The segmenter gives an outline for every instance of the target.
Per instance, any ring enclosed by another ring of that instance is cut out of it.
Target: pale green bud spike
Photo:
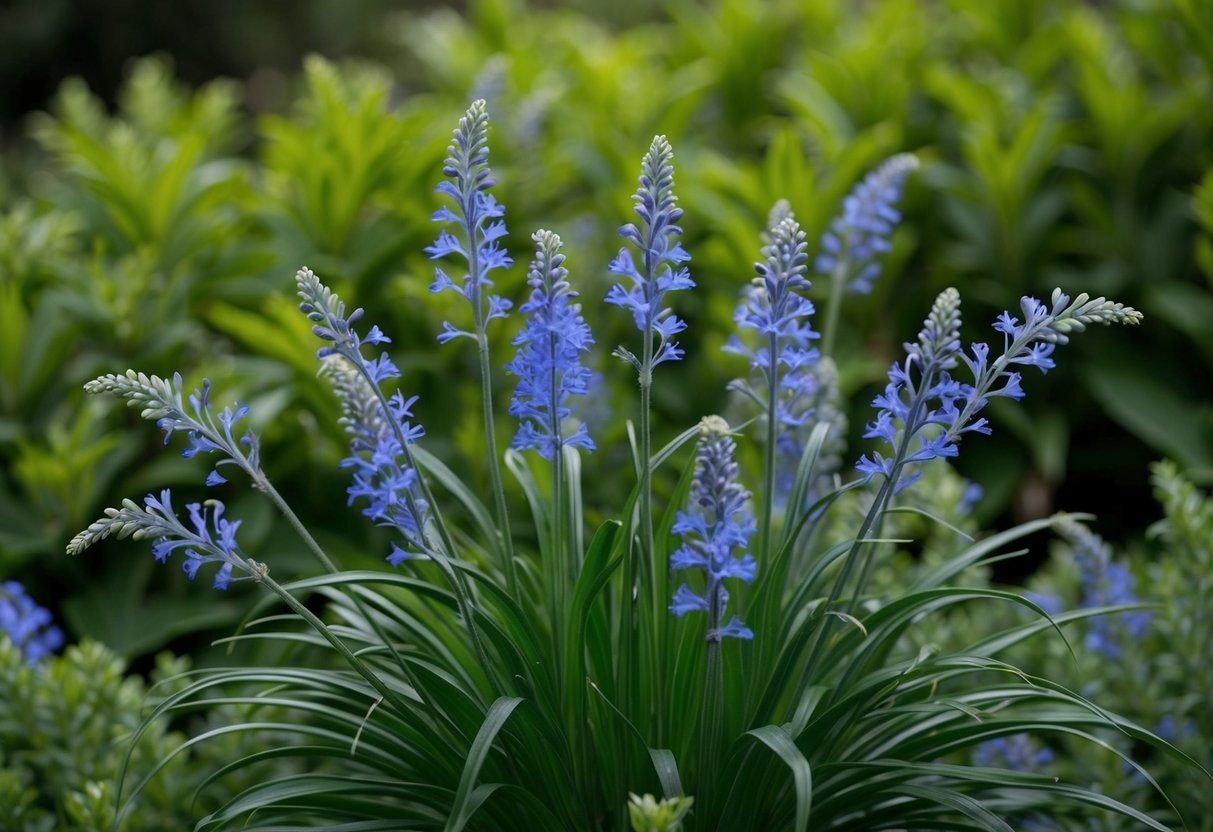
[[[1106,325],[1115,324],[1136,325],[1142,321],[1142,312],[1118,302],[1110,301],[1103,297],[1091,299],[1087,293],[1081,293],[1066,305],[1067,296],[1058,288],[1053,291],[1052,302],[1055,316],[1039,339],[1060,344],[1068,343],[1069,335],[1086,330],[1087,325],[1098,324]],[[1060,305],[1064,305],[1064,309],[1057,311]]]
[[[65,549],[67,554],[73,556],[79,554],[94,544],[109,537],[123,538],[133,536],[138,539],[146,521],[146,513],[140,506],[130,499],[123,499],[122,508],[106,508],[102,517],[74,536]]]
[[[179,376],[172,382],[154,375],[149,376],[129,368],[124,375],[109,374],[103,375],[85,384],[84,388],[87,393],[94,395],[107,395],[127,400],[128,407],[143,406],[141,417],[153,421],[163,418],[171,411],[178,408],[176,388],[180,386]]]

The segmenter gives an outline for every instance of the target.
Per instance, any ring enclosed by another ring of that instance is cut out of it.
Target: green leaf
[[[473,788],[494,741],[514,710],[524,700],[520,697],[502,697],[493,702],[486,714],[484,722],[471,746],[450,813],[445,827],[445,832],[460,832],[489,793],[479,788]]]
[[[1213,468],[1213,454],[1207,432],[1211,409],[1206,405],[1185,400],[1159,378],[1144,369],[1123,364],[1101,363],[1085,367],[1084,380],[1093,395],[1116,421],[1161,452],[1191,467]]]
[[[792,776],[796,807],[794,829],[798,832],[806,832],[810,819],[812,804],[812,771],[807,759],[784,730],[778,725],[767,725],[746,732],[760,741],[778,756],[789,768]]]
[[[671,750],[665,749],[648,748],[647,749],[663,789],[663,794],[666,799],[680,797],[684,794],[676,760]]]

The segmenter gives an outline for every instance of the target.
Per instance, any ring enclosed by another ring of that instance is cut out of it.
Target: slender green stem
[[[777,440],[778,422],[777,415],[778,391],[777,352],[779,335],[773,331],[768,337],[769,365],[767,369],[766,435],[764,506],[761,533],[762,552],[768,561],[774,550],[772,535],[773,518],[777,473]]]
[[[708,639],[706,649],[706,659],[704,697],[700,712],[699,755],[700,762],[696,794],[707,794],[712,792],[716,775],[716,765],[722,743],[723,725],[723,667],[721,659],[721,645],[718,639]],[[715,608],[715,599],[709,599]]]
[[[256,579],[282,599],[290,609],[302,618],[333,646],[355,672],[364,678],[387,701],[399,709],[402,714],[409,713],[412,707],[399,693],[388,685],[342,641],[332,631],[324,622],[284,588],[264,573]]]
[[[508,590],[515,599],[519,598],[517,573],[514,558],[513,542],[496,441],[493,413],[491,373],[488,340],[481,323],[477,334],[481,383],[484,428],[489,466],[490,483],[494,496],[497,528],[501,535],[501,552],[503,557]]]
[[[838,329],[843,296],[845,292],[846,278],[849,268],[849,258],[844,254],[839,259],[831,274],[831,282],[825,326],[822,339],[821,353],[825,355],[834,356],[834,346]]]
[[[777,548],[773,543],[773,513],[776,496],[777,434],[778,429],[777,410],[778,395],[777,378],[777,363],[778,333],[771,332],[768,341],[769,365],[767,369],[766,437],[764,481],[764,502],[761,532],[761,561],[767,570],[775,567],[773,561]],[[771,585],[763,615],[773,622],[783,598],[781,588]],[[764,640],[758,651],[765,661],[772,653],[776,646],[770,639]],[[785,526],[788,514],[785,509]]]
[[[463,211],[467,243],[470,289],[470,300],[478,349],[483,420],[489,467],[490,485],[494,495],[496,528],[501,534],[501,553],[505,561],[504,566],[509,592],[519,601],[515,561],[514,560],[513,544],[496,442],[492,401],[492,386],[488,339],[486,330],[487,318],[483,305],[484,300],[481,282],[478,241],[479,223],[472,220],[476,213],[472,204],[466,204]]]
[[[814,630],[813,645],[795,697],[793,701],[797,701],[810,683],[834,622],[834,617],[827,613],[840,596],[862,547],[876,520],[880,515],[891,491],[892,480],[886,479],[879,490],[861,525],[860,529],[845,558],[841,570],[827,599],[821,606],[817,624]]]
[[[896,487],[904,468],[909,445],[912,435],[907,429],[903,434],[897,447],[891,472],[880,492],[880,496],[869,511],[869,531],[877,522],[896,491]],[[934,369],[933,365],[924,376],[920,385],[920,394],[916,396],[907,418],[907,424],[912,425],[916,424],[927,404],[925,392],[934,386]],[[865,555],[854,593],[848,601],[846,613],[852,614],[867,583],[875,557],[873,547]]]
[[[559,683],[563,678],[564,641],[569,573],[569,565],[564,543],[564,505],[563,501],[564,475],[562,430],[559,412],[559,394],[560,374],[556,366],[557,343],[555,334],[550,334],[549,339],[550,386],[548,403],[551,416],[554,445],[551,463],[552,473],[552,512],[549,525],[551,566],[547,573],[549,577],[553,647],[554,677]],[[562,699],[568,692],[561,692]]]
[[[253,486],[267,495],[303,541],[305,545],[326,571],[332,574],[336,574],[341,570],[328,556],[262,471],[258,470],[251,470],[250,475],[253,479]]]
[[[338,574],[340,570],[325,552],[263,472],[257,471],[254,481],[255,487],[265,493],[291,525],[307,547],[330,574]],[[371,615],[355,592],[351,591],[349,596],[354,605],[389,651],[397,665],[407,678],[410,685],[421,695],[421,686],[410,668],[400,655],[394,643],[387,635],[377,620]]]
[[[397,420],[389,417],[391,412],[386,397],[378,384],[371,379],[362,364],[355,364],[373,390],[402,450],[408,466],[418,472],[417,481],[439,534],[443,551],[435,552],[427,545],[433,560],[440,568],[455,594],[458,606],[479,661],[489,681],[499,692],[505,690],[484,648],[475,620],[470,588],[459,573],[447,560],[455,557],[455,546],[431,491],[413,454],[409,443]],[[411,489],[405,491],[405,499],[409,510],[420,524],[423,516]],[[419,529],[423,545],[426,541],[424,529]]]
[[[642,366],[640,377],[640,506],[641,560],[633,559],[625,576],[627,636],[628,648],[635,648],[634,613],[641,593],[645,566],[655,559],[655,549],[652,508],[651,429],[651,391],[652,381],[653,335],[651,328],[646,328],[644,335]],[[636,669],[629,666],[629,672]],[[624,690],[630,693],[630,688]]]

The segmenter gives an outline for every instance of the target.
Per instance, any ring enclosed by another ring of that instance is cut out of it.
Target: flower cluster
[[[518,350],[514,360],[505,369],[520,378],[508,411],[521,422],[512,444],[515,449],[537,448],[544,459],[551,459],[566,445],[593,451],[595,447],[583,422],[569,435],[563,435],[562,424],[572,413],[566,402],[571,395],[586,395],[592,372],[581,364],[581,356],[594,342],[589,328],[580,312],[580,305],[572,302],[577,295],[568,284],[560,237],[551,231],[539,230],[532,237],[536,245],[536,255],[529,272],[530,298],[520,309],[527,317],[525,327],[514,340]]]
[[[721,626],[729,595],[722,581],[732,577],[751,584],[756,574],[756,560],[745,548],[757,527],[746,506],[751,495],[737,482],[738,466],[734,459],[735,443],[729,435],[729,426],[720,417],[707,417],[701,424],[701,437],[687,511],[678,511],[672,530],[685,541],[671,556],[671,569],[703,569],[706,575],[706,589],[701,596],[684,583],[675,592],[669,611],[679,616],[696,610],[708,613],[706,640],[715,643],[724,637],[752,639],[754,633],[735,616]],[[741,556],[732,555],[735,549],[743,549]]]
[[[1113,560],[1111,547],[1100,537],[1081,524],[1070,520],[1063,520],[1058,527],[1060,533],[1070,542],[1075,561],[1079,568],[1082,588],[1081,606],[1087,608],[1139,603],[1139,599],[1135,593],[1135,579],[1125,564]],[[1125,637],[1136,641],[1145,635],[1151,618],[1150,613],[1145,611],[1128,611],[1114,617],[1102,616],[1090,619],[1085,639],[1087,648],[1113,660],[1120,658],[1122,651],[1121,640]]]
[[[379,388],[383,381],[401,376],[399,371],[385,351],[369,361],[362,353],[362,344],[378,345],[392,343],[376,326],[362,339],[352,325],[363,316],[360,308],[346,316],[344,303],[306,267],[296,274],[301,309],[313,323],[314,334],[332,345],[318,349],[318,358],[327,359],[326,367],[344,406],[343,424],[351,439],[351,454],[341,465],[354,470],[353,482],[347,491],[351,505],[358,497],[369,500],[362,513],[379,524],[397,528],[413,551],[424,551],[424,530],[428,504],[417,492],[419,478],[406,447],[424,435],[423,427],[410,423],[415,396],[406,400],[398,390],[388,399]],[[395,566],[412,553],[394,544],[388,559]]]
[[[0,634],[7,635],[28,663],[33,664],[64,645],[64,634],[53,622],[52,614],[27,595],[22,585],[15,581],[5,581],[0,586]]]
[[[353,481],[347,490],[350,506],[356,499],[365,498],[368,502],[361,512],[378,524],[396,529],[410,546],[407,550],[394,543],[387,559],[393,567],[415,554],[426,552],[424,532],[428,503],[418,492],[419,479],[416,470],[409,465],[400,442],[412,443],[424,436],[424,428],[409,421],[416,396],[406,400],[398,390],[387,401],[386,409],[369,381],[347,361],[336,357],[326,360],[323,370],[333,384],[344,411],[340,421],[350,438],[350,456],[342,460],[341,467],[353,469]]]
[[[474,333],[459,329],[445,321],[438,341],[443,344],[457,337],[481,338],[488,320],[506,317],[512,303],[501,297],[484,293],[494,284],[488,274],[493,270],[510,266],[513,262],[499,242],[505,235],[504,208],[488,190],[495,184],[488,162],[487,132],[489,120],[485,100],[476,100],[459,121],[442,172],[448,178],[437,185],[435,189],[453,199],[454,210],[444,206],[431,215],[434,222],[457,224],[458,234],[442,230],[434,244],[424,249],[430,259],[437,260],[453,255],[464,258],[468,269],[459,285],[439,267],[435,267],[435,279],[428,289],[434,293],[450,290],[460,293],[472,306]]]
[[[776,435],[773,439],[782,458],[779,481],[786,486],[803,450],[803,441],[800,430],[818,419],[817,406],[828,386],[829,378],[819,370],[820,352],[811,343],[819,337],[807,320],[814,311],[814,305],[801,294],[812,287],[805,277],[807,258],[805,235],[784,201],[771,211],[772,227],[764,236],[763,261],[755,264],[756,276],[733,317],[738,327],[757,332],[757,346],[750,346],[733,334],[722,349],[746,357],[757,384],[739,378],[728,387],[741,392],[765,409],[774,408]]]
[[[182,378],[176,373],[171,381],[129,370],[123,375],[107,374],[85,384],[85,391],[94,394],[104,394],[126,399],[129,406],[142,406],[142,418],[153,420],[165,433],[166,445],[175,431],[187,433],[189,445],[181,454],[186,458],[192,458],[199,453],[218,453],[221,457],[205,481],[209,487],[227,482],[219,472],[220,465],[235,464],[256,481],[260,476],[259,440],[250,428],[237,441],[233,430],[237,422],[248,416],[251,410],[238,402],[225,407],[216,417],[209,399],[211,387],[210,379],[204,379],[201,387],[189,395],[189,413],[182,399]]]
[[[954,456],[958,453],[955,443],[947,441],[946,433],[937,431],[932,437],[919,436],[928,425],[951,425],[956,413],[956,402],[963,394],[962,386],[951,379],[948,370],[955,368],[960,347],[960,295],[955,289],[947,289],[937,297],[916,342],[904,345],[907,353],[904,362],[892,364],[884,392],[876,397],[873,403],[878,409],[876,420],[867,426],[863,438],[881,438],[896,452],[888,459],[879,452],[862,456],[855,468],[868,479],[879,473],[892,479],[898,462],[908,464],[945,456]],[[897,482],[898,488],[905,488],[921,475],[920,471]],[[917,436],[918,443],[911,452],[908,444]]]
[[[894,206],[899,202],[906,177],[918,166],[918,159],[911,154],[898,154],[886,160],[859,183],[844,200],[842,213],[834,219],[820,241],[820,251],[815,262],[815,270],[822,275],[834,275],[834,279],[844,280],[849,291],[868,294],[880,272],[878,255],[890,251],[890,237],[901,216]]]
[[[363,344],[375,346],[391,342],[375,324],[363,339],[352,326],[363,317],[363,309],[357,308],[346,317],[344,302],[323,284],[309,268],[304,267],[296,273],[297,293],[301,300],[300,309],[313,324],[313,334],[331,345],[317,349],[317,358],[322,359],[332,355],[339,355],[350,362],[374,385],[400,376],[400,372],[387,353],[383,352],[368,361],[360,351]]]
[[[1052,763],[1055,758],[1054,752],[1046,746],[1038,747],[1027,734],[1017,734],[984,741],[976,748],[974,754],[974,765],[999,768],[1027,772],[1037,771]]]
[[[642,260],[638,266],[628,248],[622,248],[609,266],[610,273],[632,280],[632,286],[615,283],[606,297],[606,302],[631,311],[638,329],[643,333],[655,333],[660,340],[653,354],[639,358],[620,346],[614,353],[630,362],[642,375],[661,363],[682,358],[683,352],[671,338],[686,328],[686,323],[661,306],[667,292],[693,288],[694,284],[684,263],[691,259],[679,241],[682,231],[677,224],[683,213],[673,192],[673,152],[664,135],[654,138],[643,160],[639,186],[633,198],[641,224],[628,223],[619,228],[619,234],[635,247]]]
[[[1067,343],[1070,335],[1091,324],[1138,323],[1142,315],[1136,310],[1102,298],[1090,299],[1085,293],[1074,299],[1055,289],[1049,306],[1029,296],[1021,299],[1024,322],[1007,312],[1000,313],[993,328],[1004,335],[1003,353],[991,361],[987,343],[973,343],[968,353],[961,352],[959,294],[952,288],[939,295],[915,344],[906,344],[906,361],[892,365],[886,390],[873,401],[879,412],[863,436],[883,440],[896,452],[889,459],[876,452],[870,459],[864,455],[855,467],[869,479],[878,473],[892,479],[900,465],[958,455],[957,442],[967,432],[991,433],[986,418],[975,418],[993,396],[1022,400],[1021,376],[1012,366],[1034,366],[1045,372],[1055,366],[1051,356],[1057,345]],[[954,381],[949,372],[963,360],[974,378],[971,384]],[[919,474],[898,481],[898,490],[912,483]],[[931,425],[939,427],[928,437],[923,430]],[[909,442],[919,439],[912,451]]]
[[[143,539],[151,539],[153,556],[160,562],[167,562],[169,555],[178,550],[184,550],[183,569],[192,581],[203,564],[219,563],[213,584],[216,589],[227,589],[233,579],[233,570],[237,569],[256,579],[265,576],[267,567],[243,556],[234,538],[241,522],[224,519],[224,503],[210,499],[204,504],[190,503],[186,507],[193,529],[188,528],[178,519],[172,506],[170,490],[164,489],[159,496],[147,494],[142,507],[131,500],[124,500],[121,508],[106,508],[105,516],[74,537],[67,547],[67,554],[76,555],[96,542],[109,537]]]

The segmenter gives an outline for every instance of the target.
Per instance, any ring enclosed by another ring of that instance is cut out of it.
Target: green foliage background
[[[164,374],[180,369],[191,384],[205,374],[250,404],[292,499],[335,545],[374,563],[382,546],[344,511],[334,407],[311,383],[313,345],[290,295],[290,275],[305,263],[398,335],[394,354],[415,393],[435,451],[475,479],[483,441],[477,434],[474,376],[458,351],[437,349],[432,337],[449,310],[446,299],[427,295],[433,190],[451,123],[474,96],[489,99],[498,187],[520,261],[530,229],[545,225],[561,232],[599,344],[614,344],[628,324],[598,307],[617,238],[601,217],[626,218],[633,167],[652,133],[666,132],[674,143],[693,274],[702,288],[686,299],[688,361],[654,391],[661,424],[670,432],[724,406],[723,384],[740,370],[718,352],[770,204],[785,196],[814,240],[854,182],[885,155],[910,149],[925,162],[906,196],[907,222],[873,296],[850,298],[837,356],[856,427],[865,421],[868,393],[939,289],[956,284],[965,294],[969,335],[988,337],[984,324],[1012,297],[1053,287],[1113,296],[1145,311],[1148,325],[1120,339],[1093,332],[1055,373],[1038,380],[1023,413],[996,413],[1000,435],[966,450],[963,472],[987,487],[979,515],[1031,518],[1061,507],[1099,512],[1113,533],[1143,529],[1150,515],[1116,501],[1144,503],[1147,461],[1166,454],[1201,482],[1213,478],[1213,169],[1213,8],[1207,0],[1108,3],[885,0],[871,3],[672,0],[625,20],[504,0],[478,0],[463,15],[447,8],[383,13],[374,37],[380,64],[307,58],[284,110],[250,114],[248,86],[223,79],[187,90],[165,57],[131,63],[112,112],[79,81],[69,81],[5,156],[0,225],[0,575],[26,580],[37,597],[60,608],[73,634],[94,636],[129,658],[148,654],[185,632],[231,620],[242,603],[164,576],[125,553],[68,563],[62,543],[118,494],[138,496],[153,483],[197,484],[202,468],[152,451],[159,439],[135,415],[102,415],[79,391],[84,379],[129,365]],[[274,552],[273,517],[250,504],[246,532],[288,573],[293,553]],[[631,412],[631,384],[622,366],[603,365],[610,412]],[[516,265],[501,289],[520,298],[524,269]],[[494,354],[506,356],[512,328],[500,327]],[[627,462],[606,454],[592,462],[608,471]],[[601,430],[620,432],[622,420],[604,418]]]
[[[987,324],[1015,296],[1063,287],[1117,298],[1144,311],[1146,325],[1127,333],[1089,332],[1046,378],[1034,377],[1025,409],[995,409],[996,436],[966,446],[961,473],[985,486],[978,521],[1042,518],[1057,508],[1093,512],[1108,539],[1138,539],[1156,516],[1146,465],[1163,455],[1175,461],[1152,481],[1167,518],[1144,548],[1131,544],[1143,597],[1171,604],[1150,642],[1099,684],[1098,701],[1148,721],[1177,713],[1205,720],[1179,745],[1207,766],[1209,726],[1189,688],[1211,683],[1189,667],[1207,629],[1209,504],[1192,489],[1213,476],[1213,1],[721,0],[530,6],[516,0],[473,0],[465,11],[381,3],[324,42],[375,60],[310,57],[268,94],[264,74],[188,87],[176,76],[199,69],[185,53],[128,61],[113,106],[80,80],[66,81],[44,112],[31,113],[0,155],[0,578],[17,578],[78,637],[98,640],[70,650],[38,681],[0,644],[1,801],[15,830],[106,825],[117,735],[135,727],[145,691],[117,656],[148,670],[158,649],[202,647],[197,631],[229,632],[252,598],[190,584],[119,543],[69,561],[62,546],[108,504],[165,484],[200,493],[205,467],[164,452],[152,426],[84,398],[82,382],[128,366],[197,383],[203,375],[252,407],[271,473],[327,548],[352,567],[379,568],[387,543],[345,505],[337,406],[313,380],[315,343],[292,298],[292,273],[305,263],[384,326],[429,434],[426,446],[471,482],[485,484],[475,371],[463,351],[438,349],[433,336],[454,307],[427,292],[434,191],[450,128],[473,97],[489,99],[494,166],[517,260],[526,262],[531,229],[558,230],[600,346],[623,339],[631,324],[598,304],[611,282],[604,267],[618,246],[614,225],[628,219],[636,163],[654,132],[674,143],[687,246],[700,289],[680,299],[688,358],[654,389],[660,442],[725,405],[724,384],[743,369],[719,352],[771,203],[785,197],[815,241],[854,182],[888,154],[911,150],[924,162],[905,195],[905,222],[872,296],[848,298],[836,357],[853,427],[850,457],[857,457],[870,394],[938,291],[953,284],[966,296],[966,337],[989,339]],[[130,822],[173,828],[201,772],[244,748],[219,744],[153,784]],[[286,577],[305,568],[263,503],[235,499],[244,545]],[[623,449],[621,415],[635,412],[630,372],[606,362],[596,431],[602,447]],[[945,530],[907,522],[896,534],[926,541],[878,578],[895,587],[955,549]],[[626,482],[595,474],[629,467],[624,450],[587,459],[587,505],[619,505]],[[1063,546],[1032,584],[1076,599],[1075,574]],[[134,774],[182,738],[160,721],[141,739]],[[1121,773],[1076,756],[1074,779],[1123,787]],[[1206,794],[1169,790],[1188,820],[1211,817]],[[84,683],[105,691],[113,712],[91,713],[81,703]],[[1036,653],[1021,661],[1088,678],[1059,655]],[[955,502],[964,485],[947,476],[932,489],[932,500]],[[516,323],[495,329],[494,356],[505,359]],[[516,301],[524,294],[522,264],[499,287]],[[300,28],[336,25],[310,3]],[[89,752],[65,767],[55,754],[75,742]],[[265,46],[263,61],[282,63],[290,50]],[[1159,776],[1169,786],[1192,774],[1180,766]],[[1125,689],[1150,691],[1151,701],[1115,699]],[[29,748],[13,739],[35,724]]]

